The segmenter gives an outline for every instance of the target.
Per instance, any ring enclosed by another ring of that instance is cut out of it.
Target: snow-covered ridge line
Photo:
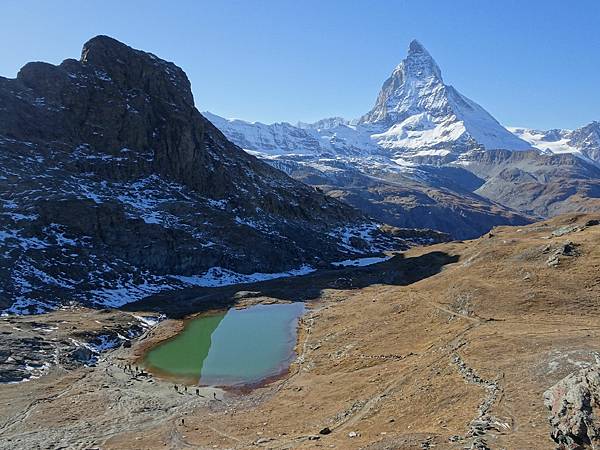
[[[539,130],[523,127],[506,127],[513,133],[520,138],[528,142],[534,147],[546,153],[558,154],[569,153],[584,159],[589,162],[600,163],[600,122],[592,122],[575,130],[563,129]]]

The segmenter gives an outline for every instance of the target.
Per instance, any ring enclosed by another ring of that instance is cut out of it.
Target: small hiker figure
[[[215,400],[217,399],[216,392],[213,392],[213,396]]]
[[[199,390],[200,389],[196,388],[196,395],[199,396]]]
[[[181,424],[183,427],[184,423],[184,418],[182,418],[181,420]]]
[[[187,388],[187,384],[184,388],[185,393],[187,393],[188,389]]]
[[[174,385],[174,390],[177,392],[179,392],[177,385]]]

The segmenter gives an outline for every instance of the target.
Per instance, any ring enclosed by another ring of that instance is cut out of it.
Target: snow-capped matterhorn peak
[[[326,155],[330,156],[371,158],[375,156],[389,158],[402,165],[416,158],[417,163],[422,162],[426,156],[434,164],[439,157],[446,162],[457,159],[461,154],[476,148],[522,150],[531,148],[531,144],[508,131],[480,106],[462,95],[451,86],[445,84],[439,67],[431,55],[419,41],[414,40],[410,43],[406,58],[397,65],[390,76],[383,84],[373,108],[368,113],[357,119],[351,120],[335,117],[321,120],[312,124],[300,123],[296,127],[289,124],[276,124],[268,125],[225,119],[208,114],[208,118],[232,140],[244,149],[273,156],[278,155]]]
[[[409,45],[408,55],[404,62],[400,64],[404,66],[405,72],[407,76],[419,78],[434,77],[441,81],[441,71],[432,57],[422,44],[418,40],[413,40]]]
[[[372,110],[359,119],[359,124],[372,128],[375,133],[372,137],[381,147],[392,149],[444,149],[449,150],[470,146],[474,142],[486,148],[503,148],[513,150],[521,150],[530,148],[530,144],[518,138],[508,131],[480,106],[462,95],[451,86],[444,84],[440,68],[430,54],[420,42],[413,40],[409,46],[407,57],[394,69],[391,75],[384,83]]]

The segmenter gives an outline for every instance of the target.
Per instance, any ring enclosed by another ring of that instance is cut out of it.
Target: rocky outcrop
[[[0,322],[0,332],[2,347],[0,351],[0,383],[16,383],[41,377],[57,366],[70,370],[84,365],[91,366],[95,365],[103,352],[123,346],[131,346],[131,340],[140,336],[161,320],[162,316],[134,316],[116,311],[95,311],[80,309],[69,311],[73,314],[68,317],[63,308],[58,318],[51,313],[43,316],[17,317],[3,318]]]
[[[544,403],[550,411],[549,419],[552,439],[556,442],[558,450],[595,449],[600,448],[600,425],[597,418],[600,411],[600,366],[594,366],[571,374],[553,386],[544,393]]]
[[[295,180],[237,148],[195,108],[188,78],[178,66],[105,36],[98,36],[85,43],[80,60],[68,59],[57,66],[39,62],[26,64],[15,79],[0,78],[0,269],[0,310],[10,307],[9,312],[40,312],[71,300],[107,306],[117,306],[161,290],[207,281],[201,278],[210,268],[221,274],[267,272],[280,272],[323,261],[347,259],[349,255],[369,253],[382,248],[374,242],[382,236],[368,219],[349,206]],[[353,234],[369,242],[360,250],[346,243]]]
[[[556,247],[549,246],[545,249],[545,253],[549,253],[546,263],[549,267],[555,267],[559,265],[562,258],[565,257],[572,257],[579,256],[579,252],[577,248],[578,244],[574,243],[571,241],[567,241],[562,244],[555,246]]]

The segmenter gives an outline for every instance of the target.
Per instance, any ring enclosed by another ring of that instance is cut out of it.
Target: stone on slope
[[[597,419],[600,412],[600,367],[594,366],[571,374],[553,386],[544,393],[544,403],[550,411],[549,419],[552,439],[557,443],[557,449],[564,450],[571,450],[589,448],[598,448],[600,444],[600,425]]]

